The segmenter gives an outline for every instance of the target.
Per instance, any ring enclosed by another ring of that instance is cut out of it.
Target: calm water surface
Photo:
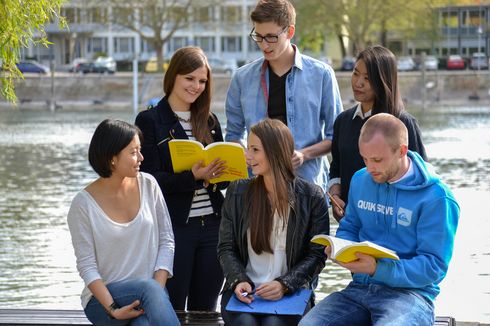
[[[117,118],[132,122],[134,117],[129,113],[109,111],[59,112],[52,114],[43,111],[0,111],[0,308],[24,307],[80,309],[79,295],[83,286],[75,267],[75,260],[66,221],[66,216],[71,200],[76,193],[96,177],[87,162],[87,149],[92,133],[99,122],[108,117]],[[456,239],[456,248],[448,275],[441,285],[442,291],[436,302],[436,313],[440,315],[453,315],[460,321],[490,322],[490,215],[485,206],[490,200],[490,108],[466,107],[462,108],[431,108],[424,112],[417,110],[411,111],[419,120],[430,159],[444,179],[451,187],[462,209],[460,223]],[[346,271],[328,262],[327,268],[321,274],[318,297],[322,298],[331,291],[341,289],[349,282],[350,276]]]

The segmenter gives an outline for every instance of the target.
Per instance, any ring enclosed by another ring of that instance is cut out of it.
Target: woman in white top
[[[123,121],[108,119],[100,123],[93,135],[89,149],[89,161],[92,167],[100,177],[74,196],[68,215],[68,223],[77,260],[77,268],[85,284],[81,297],[83,308],[88,319],[95,325],[180,325],[169,300],[165,285],[168,278],[172,276],[174,249],[174,242],[172,228],[166,204],[157,183],[151,175],[138,172],[143,158],[140,152],[141,131],[136,127]]]
[[[221,304],[223,318],[228,325],[295,325],[300,321],[301,315],[262,314],[231,312],[225,309],[232,295],[242,302],[248,304],[258,297],[268,300],[281,300],[283,296],[293,294],[302,288],[313,289],[316,277],[325,265],[325,256],[321,247],[310,242],[313,236],[320,233],[329,234],[329,222],[327,202],[325,194],[320,187],[295,176],[292,160],[295,145],[289,128],[278,120],[265,119],[252,127],[248,137],[247,162],[256,177],[230,183],[223,206],[219,237],[218,254],[226,279]],[[312,305],[312,297],[307,308]]]

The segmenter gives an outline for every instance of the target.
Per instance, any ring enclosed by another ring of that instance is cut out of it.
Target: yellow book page
[[[206,165],[213,161],[214,159],[218,158],[226,162],[226,168],[223,174],[219,177],[211,179],[209,183],[215,183],[225,181],[231,181],[241,179],[248,178],[248,172],[245,157],[245,153],[243,148],[240,144],[229,142],[216,142],[207,146],[205,151],[206,153]]]
[[[357,252],[363,253],[371,256],[378,259],[383,258],[389,258],[399,260],[398,256],[387,251],[376,249],[378,248],[371,247],[361,243],[360,244],[354,245],[340,249],[335,258],[338,261],[344,263],[354,261],[358,259],[355,254]]]
[[[326,246],[331,246],[331,258],[343,263],[354,261],[358,259],[354,253],[359,252],[378,258],[389,258],[397,260],[400,259],[395,252],[389,249],[368,241],[360,242],[356,242],[327,235],[321,234],[314,236],[311,240],[311,242]]]
[[[197,141],[185,139],[175,139],[170,141],[169,142],[169,147],[173,169],[174,169],[174,172],[181,172],[191,170],[192,166],[200,160],[205,161],[204,149],[201,143]]]

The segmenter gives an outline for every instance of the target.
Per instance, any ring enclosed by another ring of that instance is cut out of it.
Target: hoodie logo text
[[[357,206],[358,208],[374,212],[377,212],[382,214],[394,216],[394,211],[393,207],[366,201],[362,200],[359,200]]]

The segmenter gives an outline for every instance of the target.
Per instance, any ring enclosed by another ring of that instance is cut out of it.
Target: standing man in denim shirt
[[[246,132],[257,122],[267,117],[280,120],[288,126],[294,136],[295,150],[292,160],[299,176],[326,189],[328,170],[328,162],[326,154],[330,152],[334,120],[343,109],[337,82],[332,68],[324,63],[301,54],[291,40],[295,32],[295,9],[288,0],[260,0],[250,15],[254,26],[249,36],[258,44],[264,56],[240,68],[234,75],[227,94],[226,103],[227,128],[226,141],[242,142]]]

